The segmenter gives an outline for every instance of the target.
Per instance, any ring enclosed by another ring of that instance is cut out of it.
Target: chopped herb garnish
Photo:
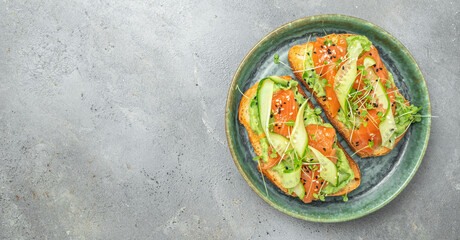
[[[278,157],[278,154],[277,153],[273,153],[269,155],[271,156],[269,157],[274,158]]]
[[[368,112],[369,111],[366,110],[362,111],[360,115],[363,117],[366,117],[368,113]]]
[[[262,158],[259,156],[257,156],[253,158],[253,161],[258,161]]]
[[[356,67],[358,68],[356,69],[360,70],[364,70],[365,69],[364,65],[360,65]]]

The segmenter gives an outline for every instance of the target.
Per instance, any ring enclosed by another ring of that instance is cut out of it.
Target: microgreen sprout
[[[295,121],[291,120],[289,120],[289,121],[285,123],[285,125],[290,126],[294,126],[295,125]]]
[[[279,64],[280,62],[279,58],[279,54],[275,54],[274,57],[274,62],[275,64]]]

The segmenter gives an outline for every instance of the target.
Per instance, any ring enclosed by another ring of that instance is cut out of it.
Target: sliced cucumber
[[[292,188],[296,186],[300,181],[301,173],[301,167],[296,168],[298,169],[293,170],[281,171],[280,175],[281,175],[282,180],[282,184],[281,185],[286,188]]]
[[[316,157],[320,164],[320,176],[334,186],[336,186],[338,178],[337,177],[337,166],[320,152],[314,148],[310,146],[309,147],[309,148],[313,153]]]
[[[394,117],[391,108],[389,108],[386,115],[384,120],[379,124],[379,128],[382,139],[382,146],[392,149],[394,147],[396,136],[395,138],[394,134],[396,130],[396,125]]]
[[[312,57],[313,48],[313,44],[307,44],[305,55],[304,66],[303,78],[312,78],[315,76],[314,63]]]
[[[369,66],[370,67],[376,64],[376,62],[373,58],[369,57],[365,57],[365,60],[364,58],[363,64],[366,70]]]
[[[270,139],[273,146],[277,152],[281,156],[288,150],[292,149],[292,147],[290,144],[289,139],[279,134],[271,132],[268,133],[269,139]]]
[[[304,198],[305,194],[305,190],[304,185],[300,182],[294,187],[289,189],[289,192],[292,193],[292,192],[296,193],[299,198],[302,199]]]
[[[374,91],[372,101],[373,102],[383,106],[384,112],[385,110],[383,117],[384,119],[388,115],[390,108],[390,103],[389,98],[381,81],[379,80],[375,87],[374,86]]]
[[[349,58],[338,71],[335,77],[334,86],[334,90],[337,96],[339,102],[346,116],[348,111],[347,98],[355,79],[357,75],[357,60],[359,56],[363,49],[358,41],[354,46],[348,49],[348,54]]]
[[[304,123],[304,111],[308,101],[305,101],[300,108],[296,117],[296,119],[292,134],[291,135],[291,143],[297,153],[299,158],[303,157],[307,148],[308,142],[308,137]]]
[[[257,100],[259,108],[259,115],[263,131],[267,136],[270,143],[271,141],[269,137],[268,137],[269,127],[268,129],[271,110],[272,99],[273,93],[274,82],[268,78],[264,78],[259,84],[257,92]]]
[[[278,76],[269,76],[271,77],[267,77],[275,83],[277,84],[281,84],[283,86],[287,86],[287,82],[289,82],[284,79]]]

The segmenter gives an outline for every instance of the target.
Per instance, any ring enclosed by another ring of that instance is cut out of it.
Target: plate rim
[[[346,18],[346,19],[360,22],[364,24],[368,24],[384,34],[397,44],[401,46],[403,51],[406,52],[414,64],[421,76],[424,87],[427,91],[427,99],[428,103],[427,110],[430,116],[431,114],[431,101],[427,85],[423,74],[419,66],[410,52],[403,44],[386,30],[366,20],[352,16],[337,14],[324,14],[320,15],[315,15],[294,20],[280,26],[268,33],[255,44],[249,51],[238,66],[233,76],[227,95],[225,110],[225,129],[227,141],[232,158],[240,173],[248,184],[263,200],[276,209],[290,216],[301,219],[314,222],[343,222],[359,218],[374,212],[386,205],[399,195],[405,188],[412,179],[417,171],[424,157],[429,141],[431,129],[431,118],[427,118],[427,128],[426,139],[419,158],[416,164],[406,179],[391,196],[379,204],[366,211],[339,218],[323,218],[313,217],[294,212],[273,202],[258,190],[254,184],[250,181],[248,176],[244,172],[238,161],[238,157],[235,152],[230,131],[230,121],[234,120],[230,118],[230,112],[233,107],[232,100],[235,94],[235,89],[242,70],[259,46],[266,41],[282,32],[289,31],[288,27],[304,22],[312,21],[320,21],[325,18]]]

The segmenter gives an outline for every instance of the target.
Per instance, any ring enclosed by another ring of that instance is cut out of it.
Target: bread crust
[[[322,109],[328,119],[335,128],[341,135],[345,140],[351,149],[358,155],[362,158],[380,156],[388,154],[392,149],[387,148],[382,146],[376,148],[372,154],[367,153],[362,151],[350,141],[352,131],[346,128],[345,124],[344,124],[335,117],[332,117],[332,113],[330,107],[329,101],[324,101],[325,98],[317,96],[316,92],[314,92],[312,88],[310,88],[303,78],[303,72],[305,57],[305,51],[308,44],[313,44],[311,42],[300,45],[296,45],[292,47],[289,51],[288,56],[288,60],[294,72],[295,77],[302,83],[313,96],[316,100],[318,104]],[[332,34],[325,36],[334,41],[334,40],[340,37],[344,37],[344,38],[354,35],[352,34]],[[395,140],[395,145],[402,139],[406,132],[405,131],[402,135]],[[383,67],[387,70],[385,66]]]
[[[260,138],[265,137],[265,134],[258,135],[251,130],[250,123],[249,108],[251,100],[257,93],[258,83],[255,84],[245,92],[239,106],[239,110],[238,114],[240,123],[245,127],[248,133],[249,139],[255,151],[256,155],[261,156],[262,152],[260,142]],[[327,196],[340,196],[352,191],[357,188],[360,184],[361,176],[358,165],[356,163],[348,154],[340,144],[341,143],[337,142],[337,146],[343,151],[355,176],[353,180],[349,182],[347,186],[335,193]],[[258,170],[262,172],[265,176],[279,188],[288,195],[295,197],[297,197],[296,193],[289,194],[288,189],[284,188],[281,184],[282,183],[280,174],[272,169],[262,169],[258,167]],[[303,96],[307,98],[306,94],[299,85],[298,90]],[[290,76],[281,77],[287,81],[294,79]],[[310,108],[314,108],[313,104],[309,100],[308,104]]]

